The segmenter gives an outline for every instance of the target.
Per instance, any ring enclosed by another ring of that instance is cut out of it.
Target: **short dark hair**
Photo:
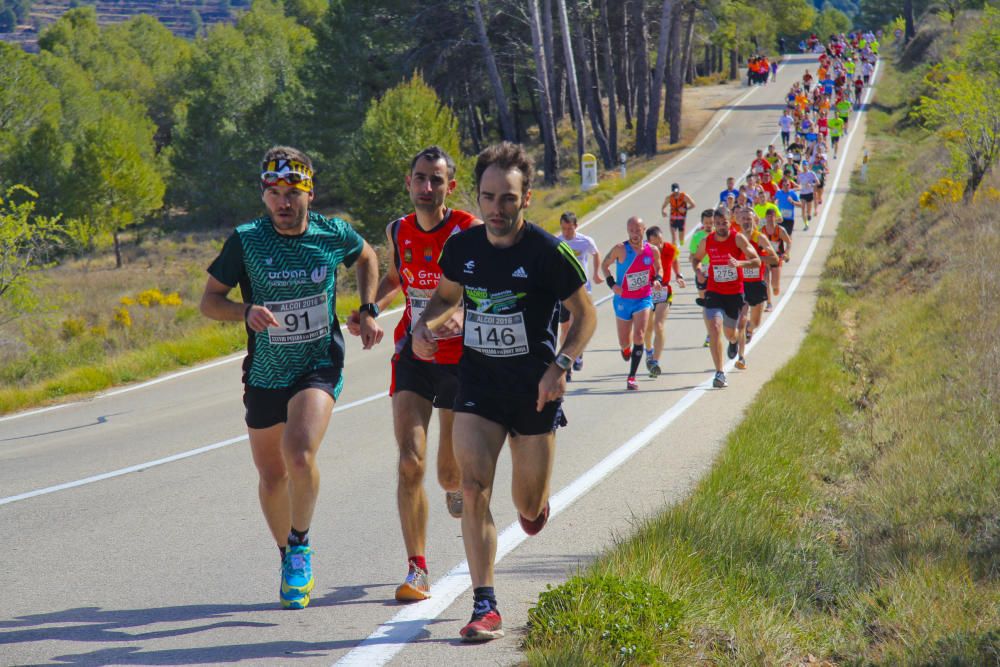
[[[647,241],[651,239],[655,236],[662,235],[662,229],[658,226],[653,226],[648,228],[645,233]]]
[[[577,217],[574,212],[568,211],[561,213],[560,222],[565,221],[574,225],[578,224]]]
[[[522,196],[530,190],[534,167],[534,161],[527,153],[522,145],[507,141],[489,146],[479,153],[474,172],[477,193],[479,192],[482,176],[489,167],[495,165],[507,172],[517,168],[522,174]]]
[[[713,217],[714,213],[714,209],[710,208],[708,208],[703,210],[700,217],[703,219]]]
[[[436,145],[432,145],[425,148],[416,154],[411,161],[410,168],[410,173],[412,173],[416,165],[421,159],[425,159],[431,162],[435,162],[442,160],[446,163],[448,178],[453,180],[456,170],[456,165],[452,157],[442,148]]]
[[[307,166],[311,170],[315,171],[311,160],[307,154],[300,150],[293,147],[287,146],[276,145],[267,150],[262,160],[262,165],[266,166],[271,160],[292,160],[300,162]]]

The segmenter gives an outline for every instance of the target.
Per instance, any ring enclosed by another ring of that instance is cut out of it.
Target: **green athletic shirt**
[[[851,103],[845,100],[844,100],[835,104],[837,115],[843,118],[848,116],[851,110]]]
[[[350,267],[362,252],[364,240],[346,221],[310,212],[306,232],[297,236],[284,236],[276,232],[269,217],[262,217],[237,227],[208,269],[211,276],[228,286],[240,285],[245,303],[266,306],[281,325],[256,333],[248,328],[248,354],[243,364],[245,384],[258,388],[273,389],[290,387],[303,374],[325,367],[343,368],[344,343],[336,313],[336,275],[339,264]]]
[[[766,217],[766,212],[770,209],[774,209],[777,219],[781,220],[781,213],[779,207],[772,202],[766,202],[761,204],[755,204],[753,208],[762,224]]]
[[[835,117],[828,119],[828,126],[831,137],[839,137],[843,134],[844,120],[840,117]]]
[[[692,235],[691,241],[689,245],[689,252],[692,256],[696,254],[702,240],[710,234],[700,227]],[[708,266],[710,261],[707,255],[703,259],[702,263],[704,266]]]

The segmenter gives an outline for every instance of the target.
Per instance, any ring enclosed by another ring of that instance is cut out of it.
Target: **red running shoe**
[[[546,524],[550,513],[550,506],[548,501],[541,514],[537,516],[534,520],[528,520],[518,512],[518,519],[523,531],[530,536],[535,535],[541,531]]]
[[[461,629],[460,634],[463,642],[484,642],[503,637],[504,633],[502,626],[502,620],[500,615],[497,610],[492,608],[485,613],[476,613],[475,610],[469,623]]]

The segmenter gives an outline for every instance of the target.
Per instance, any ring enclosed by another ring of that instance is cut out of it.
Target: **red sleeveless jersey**
[[[763,271],[763,260],[761,260],[761,264],[755,267],[747,267],[740,269],[744,282],[763,282],[764,278]],[[765,253],[756,241],[761,233],[756,229],[748,240],[756,251],[759,257],[763,258]]]
[[[473,215],[465,211],[450,209],[442,222],[429,232],[424,230],[418,225],[415,212],[393,222],[390,229],[395,255],[395,264],[406,300],[405,311],[394,332],[397,353],[402,349],[410,333],[411,324],[418,319],[437,286],[442,274],[438,262],[445,242],[452,235],[468,229],[476,219]],[[434,362],[442,364],[457,364],[462,355],[463,339],[460,335],[438,340],[438,350],[434,356]]]
[[[737,268],[729,265],[730,256],[738,260],[743,259],[743,254],[737,245],[735,239],[735,233],[731,230],[728,238],[724,241],[718,241],[714,232],[705,238],[707,256],[710,261],[708,276],[707,291],[719,294],[738,294],[743,293],[743,280],[741,271]]]

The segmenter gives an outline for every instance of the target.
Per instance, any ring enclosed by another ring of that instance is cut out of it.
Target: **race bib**
[[[734,267],[727,265],[712,265],[714,281],[718,283],[736,281],[738,276],[736,267]]]
[[[523,313],[499,314],[487,314],[467,309],[465,318],[464,345],[490,357],[508,357],[526,355],[529,351],[529,347]]]
[[[625,281],[628,291],[637,291],[649,285],[650,281],[649,271],[643,271],[641,272],[627,273],[625,276]]]
[[[268,328],[269,343],[277,345],[288,345],[308,342],[320,339],[330,334],[330,319],[326,292],[314,296],[284,301],[265,302],[264,306],[270,310],[280,326]]]
[[[416,322],[421,318],[430,301],[430,297],[424,296],[414,296],[412,292],[418,290],[411,290],[407,297],[409,303],[411,316],[410,327],[411,331]],[[441,335],[434,333],[434,339],[441,340],[458,337],[461,334],[449,335]]]
[[[755,280],[759,279],[761,275],[760,271],[760,267],[751,267],[743,269],[743,274],[745,279]]]
[[[669,296],[669,292],[667,288],[663,287],[659,288],[654,287],[651,292],[651,297],[654,304],[658,303],[662,303],[667,301]]]

